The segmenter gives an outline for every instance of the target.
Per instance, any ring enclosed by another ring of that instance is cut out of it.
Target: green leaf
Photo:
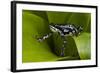
[[[40,11],[24,10],[23,9],[22,20],[23,20],[22,25],[22,49],[23,47],[22,54],[22,61],[25,62],[37,62],[52,61],[56,61],[71,60],[88,59],[90,59],[90,54],[91,50],[90,43],[90,24],[91,18],[89,13],[80,13],[64,12],[60,12]],[[42,42],[38,42],[37,39],[38,37],[42,37],[47,34],[51,32],[49,28],[49,23],[53,23],[52,22],[56,24],[56,23],[63,24],[68,23],[72,24],[81,25],[83,26],[83,30],[84,30],[80,36],[76,38],[75,36],[74,39],[71,37],[66,37],[67,42],[65,52],[65,57],[60,57],[59,54],[61,53],[61,49],[63,44],[62,38],[60,37],[58,33],[54,33],[53,36],[52,36],[46,40]],[[84,33],[87,32],[89,33]]]
[[[68,36],[64,39],[66,39],[65,49],[64,52],[64,56],[66,56],[66,60],[71,60],[74,59],[74,60],[78,59],[76,60],[80,59],[76,45],[74,39],[70,36]],[[61,35],[60,37],[58,33],[54,33],[53,35],[53,39],[55,47],[54,48],[55,52],[59,57],[61,54],[61,50],[63,47],[63,41]],[[65,60],[65,58],[61,58],[60,60]]]
[[[35,11],[29,10],[24,10],[24,12],[28,12],[29,13],[34,14],[46,20],[47,20],[48,20],[47,15],[45,11],[37,11],[33,10]],[[47,21],[47,22],[48,22],[49,21]]]
[[[70,23],[75,25],[78,26],[82,26],[84,32],[88,32],[86,31],[90,32],[91,28],[90,30],[91,25],[90,24],[91,18],[91,14],[89,13],[73,13],[69,19],[66,23]]]
[[[23,31],[22,38],[22,48],[23,46],[22,55],[22,61],[25,62],[38,62],[47,61],[51,61],[58,58],[54,53],[53,54],[49,46],[45,41],[41,43],[37,41],[37,39],[35,37],[37,34],[38,36],[45,35],[43,34],[48,32],[48,30],[46,26],[45,25],[47,24],[43,23],[47,21],[38,16],[29,12],[24,12],[23,10],[23,20],[22,18],[23,22],[22,25],[23,23],[22,30]],[[45,31],[46,29],[47,31]]]
[[[65,24],[66,22],[70,17],[72,13],[68,12],[67,13],[65,12],[55,12],[51,11],[53,12],[48,11],[47,12],[49,23],[56,23],[61,24]]]
[[[91,57],[91,38],[90,33],[83,33],[78,37],[74,37],[78,50],[79,54],[81,59],[90,59]]]

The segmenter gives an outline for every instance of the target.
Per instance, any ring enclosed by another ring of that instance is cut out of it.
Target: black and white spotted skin
[[[77,36],[75,35],[79,34],[80,31],[72,25],[49,25],[51,30],[52,30],[52,29],[56,31],[54,32],[59,32],[61,36]]]
[[[81,26],[77,27],[76,27],[73,25],[66,25],[54,24],[50,24],[49,27],[51,31],[51,33],[49,33],[41,38],[38,39],[39,42],[41,42],[46,39],[50,37],[54,32],[58,32],[60,36],[61,36],[63,40],[63,44],[61,50],[61,56],[64,56],[64,52],[66,43],[67,42],[65,38],[67,36],[78,36],[82,30],[83,30]]]

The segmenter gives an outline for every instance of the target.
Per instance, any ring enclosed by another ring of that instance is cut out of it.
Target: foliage
[[[87,13],[81,13],[65,12],[59,12],[43,11],[35,11],[27,10],[23,10],[22,17],[22,50],[22,61],[25,62],[36,62],[53,61],[70,60],[76,60],[80,59],[81,60],[86,59],[90,59],[91,57],[91,47],[90,42],[91,38],[90,34],[91,24],[90,26],[91,18],[91,14]],[[83,32],[77,37],[66,37],[67,42],[65,52],[65,57],[61,57],[59,56],[61,45],[62,47],[62,41],[60,36],[56,33],[52,36],[46,40],[42,42],[38,42],[36,38],[36,37],[40,37],[51,32],[49,28],[49,24],[51,23],[55,23],[64,24],[70,23],[68,24],[73,24],[77,26],[81,25],[83,28]],[[58,37],[58,38],[55,37],[59,36]],[[54,50],[57,49],[59,50]]]

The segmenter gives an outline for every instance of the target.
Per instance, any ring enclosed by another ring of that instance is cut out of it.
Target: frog
[[[58,33],[59,35],[59,37],[60,35],[63,41],[63,44],[61,50],[60,56],[64,57],[65,56],[64,49],[65,51],[65,46],[67,42],[66,37],[69,36],[73,36],[71,37],[76,36],[76,38],[79,34],[80,36],[80,34],[83,30],[82,26],[76,26],[73,24],[56,24],[53,23],[49,24],[49,27],[51,32],[47,34],[42,37],[37,39],[40,43],[41,42],[47,39],[51,36],[54,34],[52,33]]]

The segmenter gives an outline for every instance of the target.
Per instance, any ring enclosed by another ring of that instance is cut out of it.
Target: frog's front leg
[[[48,38],[53,34],[51,33],[48,34],[42,37],[37,39],[40,43],[41,42]]]
[[[63,44],[61,50],[61,56],[65,56],[65,46],[67,42],[65,38],[65,36],[61,36],[63,41]]]

